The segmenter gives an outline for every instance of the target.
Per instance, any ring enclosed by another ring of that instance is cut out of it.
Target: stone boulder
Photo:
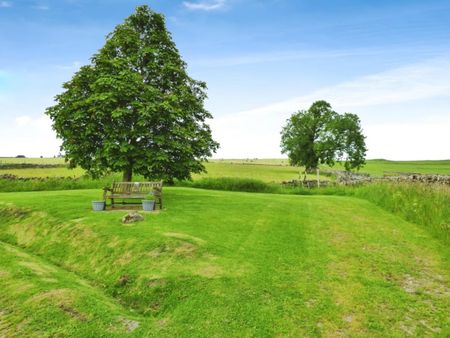
[[[127,224],[128,224],[144,220],[144,217],[140,214],[137,212],[130,212],[122,218],[122,223]]]

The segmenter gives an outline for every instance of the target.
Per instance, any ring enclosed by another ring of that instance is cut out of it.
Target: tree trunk
[[[318,166],[316,170],[317,172],[317,186],[320,187],[320,171]]]
[[[123,182],[131,182],[132,178],[132,166],[130,166],[126,168],[123,173]]]

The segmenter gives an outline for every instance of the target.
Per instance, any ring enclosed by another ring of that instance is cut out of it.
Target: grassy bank
[[[145,216],[146,220],[127,227],[119,223],[123,212],[94,213],[90,209],[90,201],[96,198],[98,190],[13,193],[0,193],[0,230],[1,252],[13,251],[0,257],[0,273],[7,278],[8,287],[0,288],[0,332],[7,336],[49,336],[61,325],[61,333],[80,338],[94,326],[96,335],[150,337],[198,336],[259,337],[288,336],[425,336],[450,333],[448,325],[450,262],[449,248],[415,224],[407,222],[361,199],[333,196],[301,196],[231,192],[183,188],[166,188],[165,193],[165,211]],[[124,319],[139,323],[137,329],[127,331]]]

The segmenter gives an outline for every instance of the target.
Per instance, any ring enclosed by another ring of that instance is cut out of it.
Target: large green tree
[[[365,164],[365,155],[367,150],[359,119],[357,115],[349,113],[341,115],[331,109],[331,105],[325,101],[315,101],[308,110],[299,111],[291,116],[282,130],[281,135],[281,142],[282,152],[287,154],[292,165],[301,166],[305,167],[305,173],[318,168],[320,164],[334,165],[336,161],[342,161],[347,171],[354,169],[358,169]]]
[[[54,130],[62,141],[62,149],[71,166],[80,166],[95,178],[110,172],[123,172],[123,181],[131,181],[133,173],[140,174],[147,178],[167,180],[190,178],[192,172],[197,173],[205,170],[202,162],[216,151],[218,144],[212,139],[210,127],[205,123],[213,116],[203,107],[206,96],[206,83],[190,78],[187,73],[186,66],[165,26],[164,17],[145,6],[141,6],[107,36],[105,45],[91,58],[91,62],[77,71],[71,80],[63,85],[65,91],[56,97],[56,104],[45,111],[52,118]]]

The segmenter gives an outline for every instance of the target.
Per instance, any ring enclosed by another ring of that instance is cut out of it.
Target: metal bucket
[[[92,201],[92,207],[93,211],[101,211],[105,210],[105,201]]]
[[[142,206],[144,211],[153,211],[154,209],[155,201],[151,200],[143,200],[142,202]]]

